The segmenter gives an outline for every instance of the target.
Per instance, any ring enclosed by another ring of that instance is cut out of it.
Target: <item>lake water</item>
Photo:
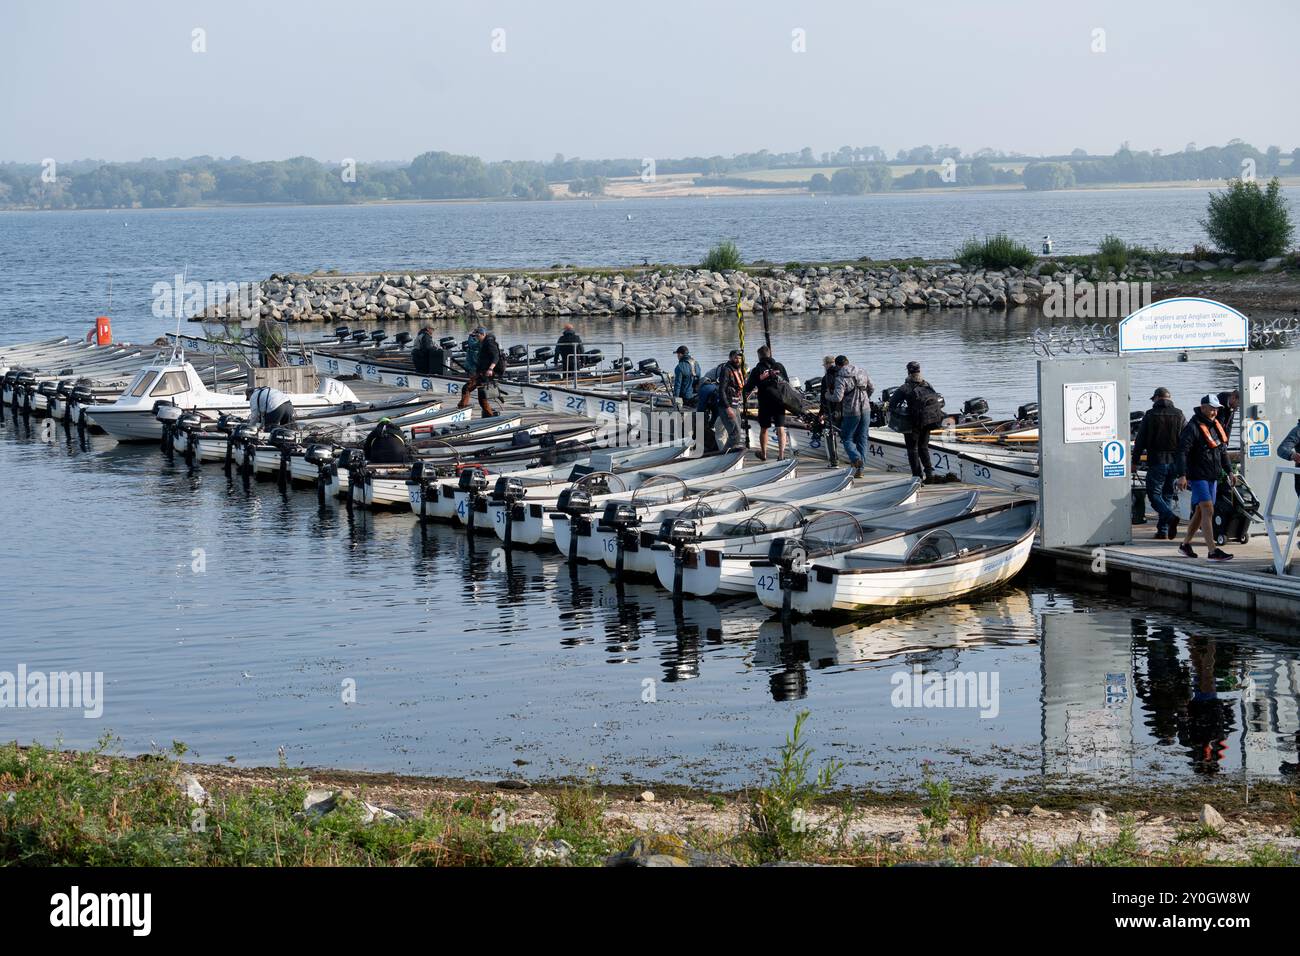
[[[507,566],[451,528],[418,529],[411,516],[350,514],[303,492],[229,482],[216,467],[190,473],[152,449],[62,435],[49,442],[8,415],[0,429],[0,669],[103,671],[106,683],[103,717],[88,720],[72,710],[0,709],[3,737],[87,746],[109,730],[133,753],[182,739],[202,760],[274,765],[281,746],[290,764],[482,777],[597,774],[608,781],[667,781],[728,788],[751,783],[803,708],[819,755],[844,759],[848,783],[912,786],[925,759],[954,779],[1120,781],[1295,773],[1300,729],[1300,650],[1285,629],[1087,592],[1069,582],[1028,579],[993,597],[866,625],[780,627],[753,603],[686,602],[679,615],[663,591],[641,583],[618,590],[603,568],[570,569],[555,555],[517,554]],[[1121,198],[1198,211],[1185,191],[1019,197],[873,197],[815,207],[806,198],[599,204],[426,206],[0,215],[0,343],[78,330],[101,310],[101,276],[115,274],[114,327],[138,339],[163,331],[148,314],[148,288],[187,258],[195,278],[260,278],[275,270],[620,261],[638,256],[620,232],[627,208],[655,244],[649,259],[690,259],[716,235],[740,234],[747,253],[781,260],[857,254],[935,254],[943,222],[905,229],[884,211],[983,202],[1018,210],[1030,235],[1043,199],[1091,210],[1098,231],[1121,230],[1101,205]],[[1000,412],[1033,398],[1033,355],[1026,341],[1034,313],[793,317],[773,327],[778,353],[796,375],[813,373],[821,353],[849,352],[887,386],[914,356],[951,400],[981,394]],[[632,357],[667,356],[682,341],[710,362],[732,344],[728,318],[588,322],[588,340],[624,340]],[[987,708],[895,706],[915,665],[928,675],[967,674],[998,685]],[[1159,369],[1180,399],[1227,383],[1228,369],[1179,364]],[[519,321],[498,327],[503,342],[554,340],[554,323]],[[1133,238],[1180,247],[1178,218],[1147,213],[1141,227],[1170,235]],[[998,229],[972,209],[971,233]],[[888,216],[889,226],[866,227],[872,215]],[[898,247],[877,247],[892,229]]]

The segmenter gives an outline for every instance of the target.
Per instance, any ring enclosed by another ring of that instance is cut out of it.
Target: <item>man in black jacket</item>
[[[1218,414],[1218,420],[1230,439],[1236,414],[1240,405],[1240,390],[1218,392],[1217,398],[1222,407]]]
[[[790,381],[786,367],[772,358],[770,348],[765,345],[758,349],[759,362],[751,370],[743,390],[746,394],[751,391],[757,391],[758,414],[760,433],[758,457],[760,461],[767,461],[767,441],[769,427],[775,427],[777,431],[778,447],[778,459],[785,460],[787,440],[785,426],[786,407],[782,399],[781,383]]]
[[[583,342],[572,323],[566,323],[554,349],[555,364],[562,371],[570,373],[578,368],[578,356],[582,351]]]
[[[1152,397],[1153,407],[1145,413],[1138,430],[1133,449],[1133,462],[1139,462],[1146,455],[1146,488],[1148,496],[1158,515],[1156,539],[1175,540],[1180,520],[1173,509],[1176,466],[1179,438],[1186,424],[1185,416],[1171,401],[1169,389],[1161,387],[1156,389]]]
[[[1177,457],[1183,475],[1178,482],[1179,490],[1187,490],[1190,486],[1192,512],[1183,541],[1178,550],[1184,556],[1193,558],[1197,556],[1190,544],[1198,528],[1202,530],[1208,551],[1208,559],[1214,561],[1228,561],[1234,556],[1217,547],[1214,542],[1213,518],[1218,479],[1225,474],[1229,482],[1235,484],[1236,480],[1227,452],[1228,436],[1216,416],[1221,406],[1214,393],[1203,396],[1199,407],[1180,434]]]
[[[476,365],[471,376],[462,389],[462,393],[458,408],[468,407],[471,393],[477,391],[481,412],[484,417],[490,417],[496,414],[492,408],[487,396],[487,388],[495,388],[496,376],[501,369],[501,350],[494,335],[482,327],[475,329],[472,335],[478,342]]]

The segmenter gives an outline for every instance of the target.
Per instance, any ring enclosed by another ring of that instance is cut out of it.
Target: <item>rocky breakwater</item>
[[[462,318],[553,316],[562,317],[625,315],[703,315],[755,310],[764,298],[773,313],[794,313],[854,310],[976,308],[1002,309],[1039,305],[1051,292],[1050,285],[1072,279],[1077,293],[1088,281],[1145,281],[1187,271],[1188,262],[1177,260],[1145,263],[1119,271],[1041,263],[1028,269],[974,270],[949,261],[915,266],[768,268],[714,272],[696,269],[663,269],[621,272],[562,273],[384,274],[371,276],[275,275],[261,283],[255,307],[263,317],[286,322],[417,321]],[[199,319],[218,320],[235,315],[231,304],[208,306]]]

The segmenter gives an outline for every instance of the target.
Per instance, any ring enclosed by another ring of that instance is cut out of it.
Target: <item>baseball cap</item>
[[[920,364],[916,361],[907,362],[907,372],[910,374],[920,373],[921,369]]]
[[[738,350],[731,350],[729,353],[729,358],[739,357],[743,354]]]
[[[682,355],[683,354],[689,354],[689,350],[687,346],[681,345],[676,349],[674,354]]]
[[[1207,394],[1202,397],[1200,404],[1217,408],[1222,407],[1216,396],[1212,394]]]
[[[472,334],[483,335],[487,334],[486,328],[480,326],[480,327],[475,328]]]

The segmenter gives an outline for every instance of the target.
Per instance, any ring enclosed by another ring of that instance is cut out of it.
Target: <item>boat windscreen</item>
[[[153,382],[158,375],[157,371],[151,370],[142,370],[138,375],[136,380],[133,384],[129,391],[130,396],[137,397],[144,395],[148,388]]]
[[[801,539],[809,553],[827,552],[862,543],[863,533],[860,522],[850,513],[843,511],[828,511],[814,517],[805,525]]]

